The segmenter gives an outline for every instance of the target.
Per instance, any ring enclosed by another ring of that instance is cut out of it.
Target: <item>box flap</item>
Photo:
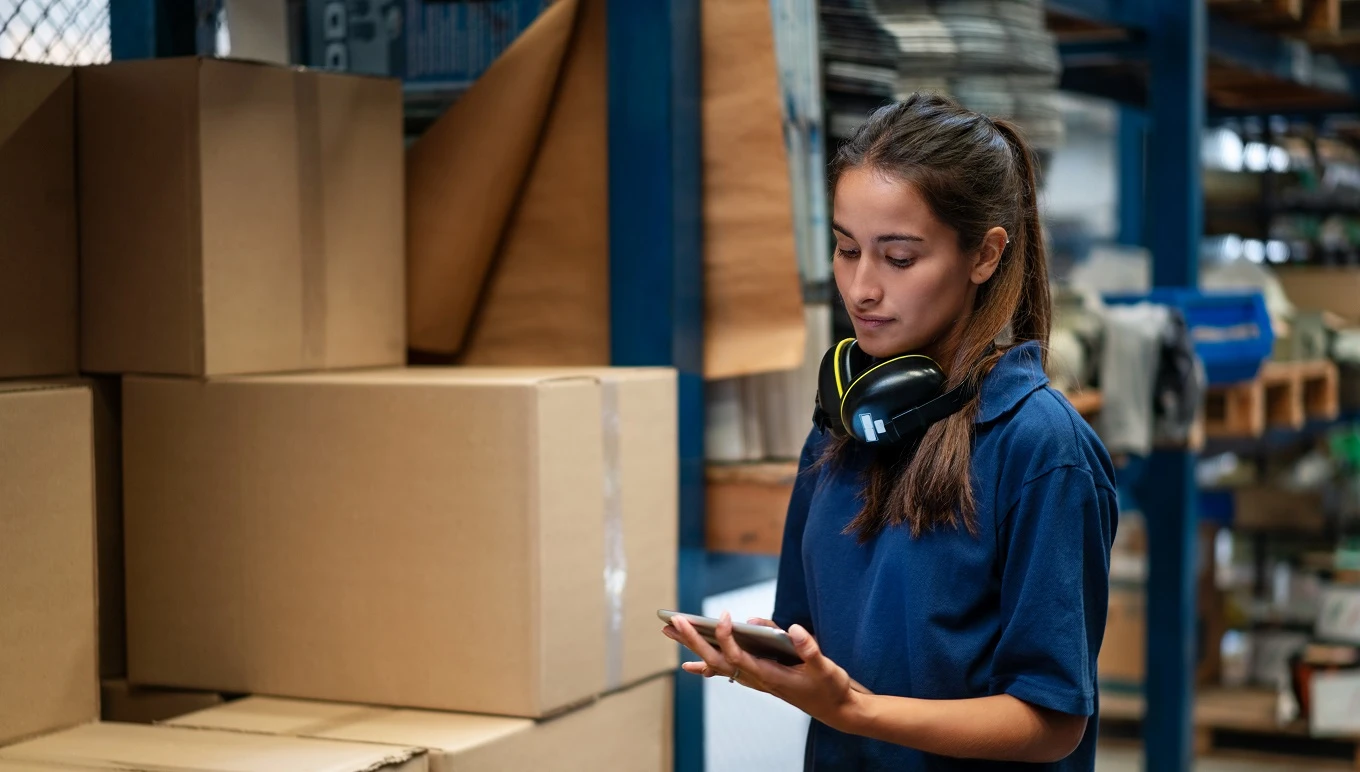
[[[73,76],[72,68],[4,59],[0,59],[0,145],[4,144],[7,139],[64,84]]]
[[[164,722],[170,726],[242,731],[416,747],[455,753],[529,730],[536,724],[533,720],[460,713],[377,708],[337,703],[250,697]]]
[[[487,744],[530,730],[536,725],[532,720],[477,715],[408,710],[394,710],[372,714],[360,720],[320,732],[313,736],[330,739],[420,747],[439,752],[456,753]]]
[[[416,749],[246,733],[107,723],[96,723],[0,749],[0,760],[50,761],[104,769],[128,769],[171,772],[367,772],[401,767],[424,753]]]
[[[432,367],[411,367],[281,374],[271,375],[233,376],[214,378],[213,382],[234,382],[306,384],[390,385],[467,385],[534,386],[550,382],[591,380],[599,381],[598,374],[587,370],[559,371],[544,369]]]
[[[391,712],[390,710],[347,704],[262,697],[249,697],[161,722],[167,726],[240,731],[295,736],[312,736],[317,732],[342,724],[351,723],[375,713]]]

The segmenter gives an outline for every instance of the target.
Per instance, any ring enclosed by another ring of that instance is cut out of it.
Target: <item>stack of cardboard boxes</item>
[[[0,684],[0,771],[31,763],[185,770],[666,769],[670,763],[670,691],[676,648],[659,633],[655,609],[674,605],[676,546],[676,382],[671,370],[406,368],[401,94],[396,82],[247,63],[193,58],[120,63],[77,71],[0,61],[0,284],[0,376],[30,379],[0,385]],[[97,632],[104,646],[104,723],[99,723]]]

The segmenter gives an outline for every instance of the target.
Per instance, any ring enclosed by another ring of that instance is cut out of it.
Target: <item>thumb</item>
[[[822,656],[817,641],[800,625],[796,624],[791,626],[788,632],[796,651],[805,663],[811,664]]]

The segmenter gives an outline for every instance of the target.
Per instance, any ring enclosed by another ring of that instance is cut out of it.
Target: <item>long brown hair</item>
[[[948,389],[969,380],[977,386],[1004,352],[1005,346],[993,345],[1005,338],[1011,343],[1039,341],[1045,366],[1051,311],[1046,257],[1037,204],[1035,160],[1018,127],[971,111],[943,96],[920,94],[879,109],[836,153],[829,178],[833,198],[840,176],[852,169],[868,168],[914,186],[937,218],[957,232],[959,250],[969,256],[977,254],[989,229],[1000,225],[1010,238],[994,275],[977,289],[974,306],[953,341],[952,360],[941,364],[948,374]],[[890,526],[907,525],[913,537],[940,526],[963,527],[976,536],[976,503],[969,475],[973,428],[981,396],[976,394],[964,409],[928,428],[914,451],[895,458],[880,454],[866,470],[862,509],[845,530],[865,542]],[[841,439],[830,444],[825,460],[842,458],[849,440]]]

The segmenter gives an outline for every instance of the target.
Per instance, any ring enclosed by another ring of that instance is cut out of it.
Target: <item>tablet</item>
[[[733,622],[733,636],[738,645],[744,650],[754,656],[775,661],[783,665],[792,666],[803,663],[789,636],[785,632],[764,626]],[[717,646],[716,629],[719,620],[700,616],[665,610],[658,610],[658,617],[669,625],[675,617],[681,617],[687,620],[695,629],[698,634],[712,645]]]

